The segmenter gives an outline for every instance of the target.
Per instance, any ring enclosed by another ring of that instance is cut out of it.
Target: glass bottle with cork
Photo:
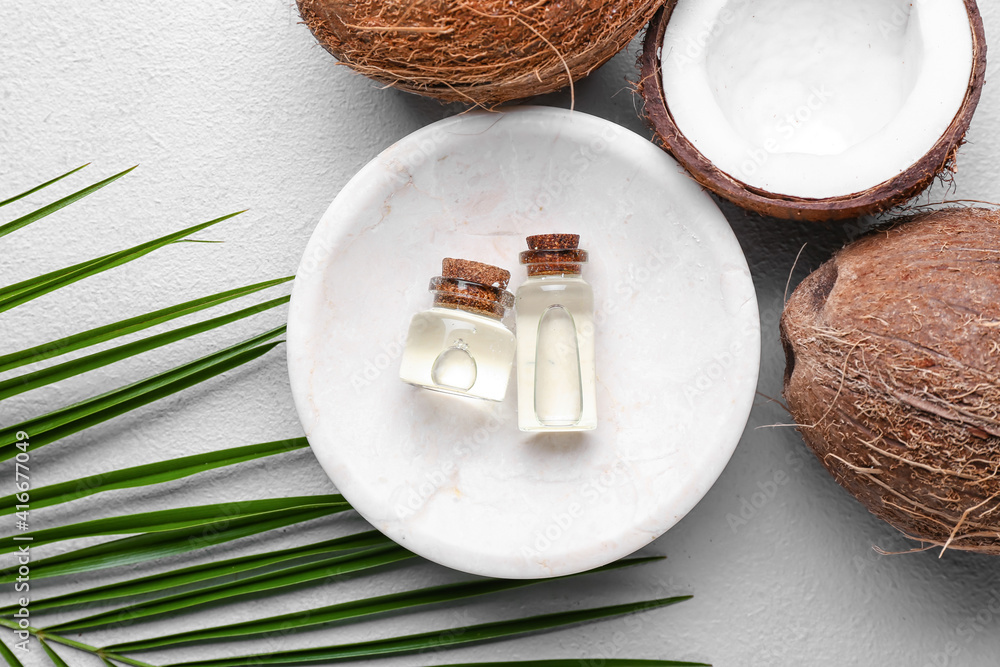
[[[588,252],[579,248],[579,234],[547,234],[527,237],[528,250],[520,253],[520,263],[527,266],[527,278],[516,293],[518,424],[521,431],[575,431],[596,429],[596,379],[594,355],[593,288],[582,278],[582,265],[588,261]]]
[[[431,280],[429,289],[434,295],[433,306],[428,310],[417,314],[412,318],[400,367],[400,378],[407,383],[442,392],[502,402],[505,395],[516,348],[514,334],[501,322],[507,311],[513,306],[514,296],[506,289],[511,273],[501,268],[469,260],[446,258],[442,262],[442,275]]]

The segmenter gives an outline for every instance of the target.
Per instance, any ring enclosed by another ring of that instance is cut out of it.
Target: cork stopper
[[[588,253],[584,250],[579,249],[579,234],[555,234],[537,235],[529,236],[525,239],[530,250],[520,252],[520,263],[526,265],[528,276],[567,274],[581,274],[582,265],[588,261]]]
[[[579,245],[580,236],[576,234],[546,234],[529,236],[526,239],[528,246],[531,250],[554,250],[577,249]]]
[[[434,306],[438,307],[451,308],[488,316],[495,319],[502,319],[508,309],[514,305],[514,295],[505,290],[510,278],[509,271],[491,265],[464,259],[444,258],[442,262],[442,276],[431,279],[429,288],[434,294]]]
[[[457,278],[469,282],[495,286],[505,289],[510,279],[510,272],[498,267],[470,260],[445,258],[442,261],[442,277],[451,278]]]

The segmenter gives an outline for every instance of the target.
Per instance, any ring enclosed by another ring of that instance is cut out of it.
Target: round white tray
[[[341,493],[374,527],[421,556],[460,570],[488,576],[530,578],[564,575],[597,567],[642,548],[680,520],[707,492],[732,456],[748,417],[757,381],[760,330],[753,282],[739,244],[715,203],[661,150],[624,128],[589,115],[552,108],[524,107],[497,113],[469,113],[434,123],[394,144],[361,170],[336,197],[311,237],[295,280],[288,323],[288,359],[292,389],[300,418],[316,456]],[[517,430],[515,378],[502,404],[454,397],[405,385],[397,375],[410,316],[432,305],[427,286],[445,256],[483,261],[510,269],[512,291],[525,276],[516,259],[527,235],[553,232],[578,233],[591,258],[583,273],[595,290],[599,427],[587,433],[527,434]]]

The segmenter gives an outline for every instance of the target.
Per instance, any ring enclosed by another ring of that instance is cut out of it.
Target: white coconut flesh
[[[973,66],[972,30],[963,0],[678,0],[667,27],[661,52],[664,96],[678,129],[716,167],[737,180],[770,193],[815,199],[850,195],[870,189],[902,173],[929,151],[950,125],[964,101]]]

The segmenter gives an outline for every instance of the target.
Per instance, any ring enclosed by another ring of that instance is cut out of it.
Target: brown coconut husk
[[[974,0],[965,0],[973,38],[973,68],[964,102],[947,130],[923,157],[901,174],[870,189],[849,195],[820,199],[801,198],[773,193],[751,186],[716,168],[682,133],[674,121],[664,94],[659,54],[669,20],[678,0],[668,0],[652,21],[647,31],[639,61],[641,72],[639,91],[645,103],[645,116],[659,144],[684,166],[699,183],[713,192],[748,210],[765,215],[794,220],[832,221],[882,213],[915,197],[930,186],[938,175],[956,170],[956,156],[980,99],[985,77],[987,44],[982,17]]]
[[[351,3],[340,0],[297,0],[301,17],[327,51],[357,72],[393,87],[445,101],[455,101],[490,107],[509,101],[558,90],[587,75],[625,47],[655,13],[664,0],[467,0],[460,2],[441,0],[359,0]]]
[[[910,537],[947,548],[1000,554],[1000,212],[986,209],[951,209],[916,216],[847,246],[804,280],[788,301],[779,326],[787,360],[784,396],[807,444],[837,480],[872,512]]]

